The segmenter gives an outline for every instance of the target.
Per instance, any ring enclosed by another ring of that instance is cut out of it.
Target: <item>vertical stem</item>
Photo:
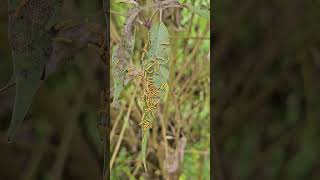
[[[159,10],[160,14],[160,23],[162,23],[162,14],[163,10],[161,9]]]

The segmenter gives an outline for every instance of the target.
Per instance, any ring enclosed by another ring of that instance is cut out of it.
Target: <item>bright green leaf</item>
[[[142,144],[142,148],[141,153],[144,167],[146,172],[147,172],[146,163],[146,153],[147,143],[149,135],[149,131],[146,131],[143,135]]]

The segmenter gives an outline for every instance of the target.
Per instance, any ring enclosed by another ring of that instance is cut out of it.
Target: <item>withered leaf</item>
[[[135,23],[137,16],[140,12],[142,8],[136,7],[134,7],[128,11],[128,14],[125,22],[124,29],[122,33],[122,38],[120,44],[117,45],[113,53],[112,58],[112,71],[114,86],[114,95],[113,104],[114,102],[115,104],[118,99],[123,88],[124,88],[127,77],[127,71],[128,65],[132,57],[132,53],[134,48],[135,38]]]

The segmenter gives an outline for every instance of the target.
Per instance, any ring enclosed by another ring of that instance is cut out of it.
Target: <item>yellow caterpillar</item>
[[[139,125],[141,126],[144,132],[152,128],[151,118],[155,118],[157,107],[159,100],[158,93],[159,95],[159,89],[155,86],[153,81],[154,65],[156,65],[156,61],[152,60],[149,65],[146,64],[146,60],[143,66],[143,71],[138,75],[141,77],[143,85],[143,93],[142,97],[144,102],[143,113],[141,121]],[[150,45],[149,36],[148,37],[147,42],[146,42],[141,56],[141,60],[143,61],[146,53],[147,53],[147,49]]]
[[[147,76],[151,74],[149,73],[145,70],[144,72],[139,75],[142,79],[143,85],[143,94],[142,96],[144,103],[145,101],[144,106],[143,110],[144,110],[142,117],[141,123],[140,124],[142,127],[143,131],[147,131],[148,129],[152,128],[151,121],[151,119],[149,118],[155,118],[156,111],[159,100],[158,94],[159,92],[158,88],[154,85],[152,76]]]

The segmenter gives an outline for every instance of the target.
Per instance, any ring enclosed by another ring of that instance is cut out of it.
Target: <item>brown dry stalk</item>
[[[125,121],[122,127],[119,138],[117,142],[116,146],[111,158],[110,163],[110,170],[111,172],[114,163],[116,159],[117,154],[118,154],[123,137],[126,129],[128,125],[129,115],[130,117],[131,112],[134,102],[134,100],[136,96],[137,90],[136,90],[133,95],[131,100],[130,103],[127,113],[125,117]]]

